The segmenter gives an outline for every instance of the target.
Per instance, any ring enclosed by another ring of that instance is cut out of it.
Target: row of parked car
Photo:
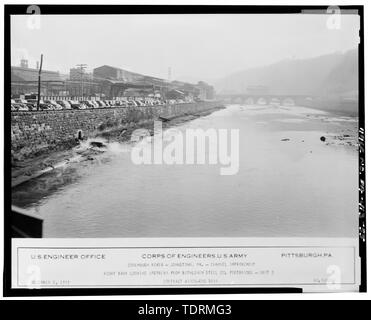
[[[180,103],[186,103],[182,100],[173,100],[165,101],[160,99],[136,98],[138,99],[118,100],[51,100],[40,100],[40,110],[54,110],[77,109],[105,108],[110,107],[124,107],[147,106],[163,105],[169,103],[169,104]],[[37,99],[11,99],[11,111],[37,111]]]

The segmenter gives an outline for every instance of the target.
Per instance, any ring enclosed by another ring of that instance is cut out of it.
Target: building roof
[[[159,80],[163,80],[163,79],[150,76],[145,75],[130,71],[120,68],[107,65],[104,65],[93,69],[93,71],[106,68],[107,69],[117,70],[125,72],[134,75],[149,78]]]
[[[117,80],[106,79],[103,81],[107,82],[112,85],[116,86],[120,86],[128,88],[132,88],[143,89],[151,88],[154,87],[150,84],[142,82],[129,82]]]
[[[182,95],[185,95],[185,93],[179,90],[173,90],[173,91]]]
[[[38,74],[39,70],[38,69],[26,68],[22,67],[12,66],[11,69],[11,81],[37,81],[38,79]],[[62,79],[59,74],[59,72],[46,70],[42,70],[41,77],[42,80],[47,81],[62,81]]]

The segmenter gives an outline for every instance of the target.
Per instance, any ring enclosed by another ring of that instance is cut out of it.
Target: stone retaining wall
[[[155,120],[158,116],[169,117],[173,117],[188,114],[192,114],[221,106],[220,102],[202,102],[198,103],[179,104],[160,106],[134,107],[127,108],[123,107],[75,110],[36,111],[20,112],[12,112],[11,117],[11,145],[12,159],[21,160],[27,157],[36,156],[48,151],[65,149],[76,144],[76,140],[79,134],[85,137],[91,137],[108,128],[132,126],[144,121]]]

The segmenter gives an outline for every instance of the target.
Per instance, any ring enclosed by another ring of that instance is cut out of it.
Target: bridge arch
[[[269,104],[272,105],[278,106],[281,105],[281,99],[280,99],[276,97],[273,97],[269,99]]]
[[[282,101],[282,105],[285,106],[291,106],[295,105],[295,100],[291,97],[285,97]]]
[[[265,105],[269,104],[269,102],[268,98],[264,97],[260,97],[257,99],[257,103],[255,104],[261,105]]]
[[[255,103],[254,98],[252,97],[247,97],[245,100],[245,104],[248,105],[254,105]]]
[[[233,103],[238,104],[239,104],[243,103],[243,99],[241,97],[237,97],[233,99]]]

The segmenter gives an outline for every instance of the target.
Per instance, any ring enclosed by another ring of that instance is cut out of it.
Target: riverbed
[[[182,134],[188,129],[239,129],[239,171],[233,175],[220,175],[220,164],[135,165],[130,157],[133,144],[102,140],[106,145],[105,150],[96,150],[93,157],[87,161],[73,161],[49,173],[12,189],[13,204],[19,205],[44,218],[44,237],[55,237],[229,237],[356,237],[358,230],[358,185],[357,118],[336,115],[318,110],[295,106],[262,106],[230,105],[209,115],[187,122],[176,124],[175,128]],[[76,150],[77,154],[88,147],[88,141]]]

